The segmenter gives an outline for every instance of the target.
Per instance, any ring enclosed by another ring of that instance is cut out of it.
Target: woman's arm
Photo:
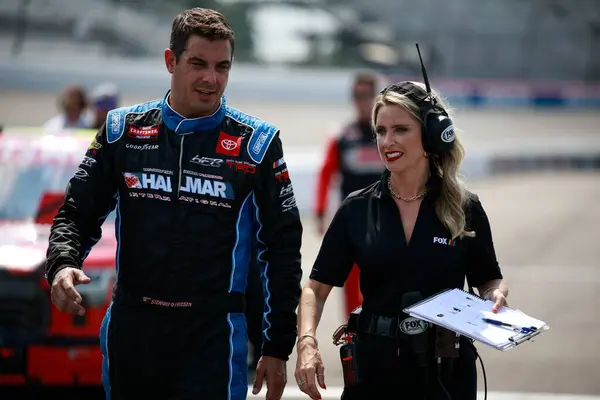
[[[477,288],[480,297],[493,301],[494,305],[491,311],[496,312],[502,307],[507,305],[506,298],[508,295],[508,286],[500,269],[496,256],[490,224],[486,213],[481,203],[478,198],[472,198],[470,212],[471,220],[471,225],[476,234],[475,238],[469,238],[468,253],[467,258],[468,262],[467,271],[467,276],[469,284]]]
[[[321,317],[326,299],[334,286],[342,287],[353,265],[355,259],[352,249],[352,243],[348,235],[347,222],[347,209],[349,200],[346,199],[336,213],[324,236],[320,249],[307,282],[302,289],[299,304],[297,322],[299,336],[297,346],[298,355],[295,376],[299,388],[313,399],[321,399],[317,384],[323,389],[326,389],[324,376],[325,372],[324,365],[318,350],[318,341],[316,337],[316,330]]]
[[[493,279],[477,287],[480,297],[488,299],[492,299],[492,296],[496,289],[500,290],[504,297],[508,297],[509,289],[508,291],[508,286],[507,282],[503,279]]]
[[[323,389],[326,389],[324,374],[324,365],[318,350],[318,341],[316,338],[316,329],[321,318],[325,302],[333,286],[322,283],[309,278],[302,291],[299,305],[298,316],[298,329],[299,335],[297,347],[298,355],[295,377],[299,388],[313,399],[321,399],[317,384]]]
[[[482,285],[477,286],[480,297],[495,302],[492,308],[492,312],[496,313],[503,307],[508,307],[508,303],[506,299],[508,295],[508,287],[506,283],[503,279],[493,279],[488,281]]]
[[[308,343],[317,348],[316,329],[321,318],[325,302],[334,285],[342,288],[355,262],[355,256],[353,250],[353,244],[348,234],[348,210],[351,200],[351,196],[343,201],[332,220],[325,234],[308,280],[302,290],[299,305],[297,321],[298,329],[298,352],[302,351]]]
[[[298,345],[298,351],[302,351],[306,345],[318,347],[318,342],[316,338],[316,331],[321,318],[326,299],[331,291],[333,286],[309,279],[302,291],[299,304],[298,317],[298,330],[299,334]]]

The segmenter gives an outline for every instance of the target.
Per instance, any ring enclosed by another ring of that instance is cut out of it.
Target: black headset
[[[420,112],[422,119],[422,141],[424,150],[428,153],[435,154],[441,156],[450,152],[453,147],[455,138],[454,127],[453,122],[444,108],[438,104],[436,99],[431,92],[431,89],[418,44],[416,44],[419,55],[426,91],[419,86],[409,81],[398,82],[388,86],[379,93],[384,95],[389,91],[397,93],[405,96],[419,106]]]

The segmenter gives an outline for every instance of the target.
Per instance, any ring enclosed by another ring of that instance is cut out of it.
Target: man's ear
[[[169,73],[173,73],[176,63],[176,56],[174,52],[171,49],[167,48],[164,52],[165,64],[167,69]]]

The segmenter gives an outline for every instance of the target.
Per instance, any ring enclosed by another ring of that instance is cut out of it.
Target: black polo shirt
[[[496,258],[489,221],[480,201],[475,194],[470,193],[470,200],[466,208],[468,227],[476,232],[476,237],[466,237],[452,241],[449,232],[437,218],[434,204],[440,192],[441,182],[440,177],[432,177],[427,184],[430,190],[422,202],[411,239],[407,246],[398,207],[391,196],[387,187],[389,171],[385,171],[380,181],[351,194],[344,200],[333,219],[325,235],[318,255],[310,275],[311,279],[330,285],[342,287],[355,261],[360,269],[360,286],[364,298],[363,309],[372,313],[397,317],[402,311],[402,297],[405,292],[418,291],[426,298],[447,288],[463,288],[466,276],[470,285],[476,287],[493,279],[501,279],[502,275]]]

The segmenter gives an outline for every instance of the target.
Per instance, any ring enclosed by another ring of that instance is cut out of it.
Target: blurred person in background
[[[100,129],[106,120],[106,117],[109,111],[118,107],[119,99],[119,92],[117,86],[109,83],[105,83],[98,86],[93,90],[90,96],[90,103],[91,109],[90,111],[88,127],[94,129]]]
[[[353,193],[345,199],[337,211],[325,235],[308,281],[303,288],[298,315],[298,360],[295,374],[299,388],[313,399],[321,398],[317,386],[325,388],[324,365],[319,353],[316,331],[327,298],[332,288],[343,286],[355,262],[361,268],[361,287],[364,299],[357,321],[353,360],[358,382],[345,386],[342,399],[391,398],[441,400],[454,399],[475,400],[477,387],[476,350],[470,339],[461,336],[459,350],[452,344],[447,347],[456,353],[449,357],[439,355],[436,339],[441,331],[430,324],[406,333],[402,322],[412,320],[403,311],[408,296],[426,298],[449,288],[463,288],[466,279],[470,288],[475,287],[481,297],[492,300],[494,313],[506,304],[507,288],[496,258],[489,221],[478,197],[466,189],[458,176],[464,152],[444,103],[437,93],[428,94],[421,83],[402,82],[388,87],[376,98],[372,116],[378,151],[386,168],[379,181]],[[418,336],[423,349],[414,342]],[[451,343],[457,335],[451,334]]]
[[[48,133],[59,133],[63,130],[68,129],[73,129],[86,128],[85,112],[88,106],[87,96],[85,90],[79,86],[69,86],[60,93],[58,100],[58,106],[61,112],[44,123],[44,130]]]
[[[100,338],[104,358],[103,375],[107,397],[114,399],[243,399],[247,398],[248,349],[244,297],[254,239],[265,288],[264,338],[253,391],[259,393],[266,378],[268,400],[280,400],[286,383],[286,363],[297,339],[296,310],[300,294],[302,226],[277,127],[228,106],[224,95],[234,55],[234,33],[225,17],[212,9],[194,8],[182,12],[173,19],[169,48],[165,49],[165,65],[172,78],[165,98],[110,111],[68,186],[64,202],[53,222],[47,251],[46,274],[53,302],[59,310],[84,316],[86,310],[75,286],[91,282],[80,266],[102,232],[103,220],[117,207],[117,276],[112,303],[102,323]]]
[[[318,232],[322,235],[325,231],[328,200],[328,196],[333,178],[339,178],[339,187],[341,199],[345,198],[351,193],[379,180],[384,167],[378,154],[370,121],[370,113],[375,95],[378,88],[378,78],[376,74],[367,72],[360,72],[355,75],[351,90],[351,94],[355,113],[353,120],[347,123],[330,137],[317,183],[315,213]],[[348,314],[362,303],[362,297],[359,287],[360,270],[355,266],[352,270],[344,286],[345,296],[345,309]]]

